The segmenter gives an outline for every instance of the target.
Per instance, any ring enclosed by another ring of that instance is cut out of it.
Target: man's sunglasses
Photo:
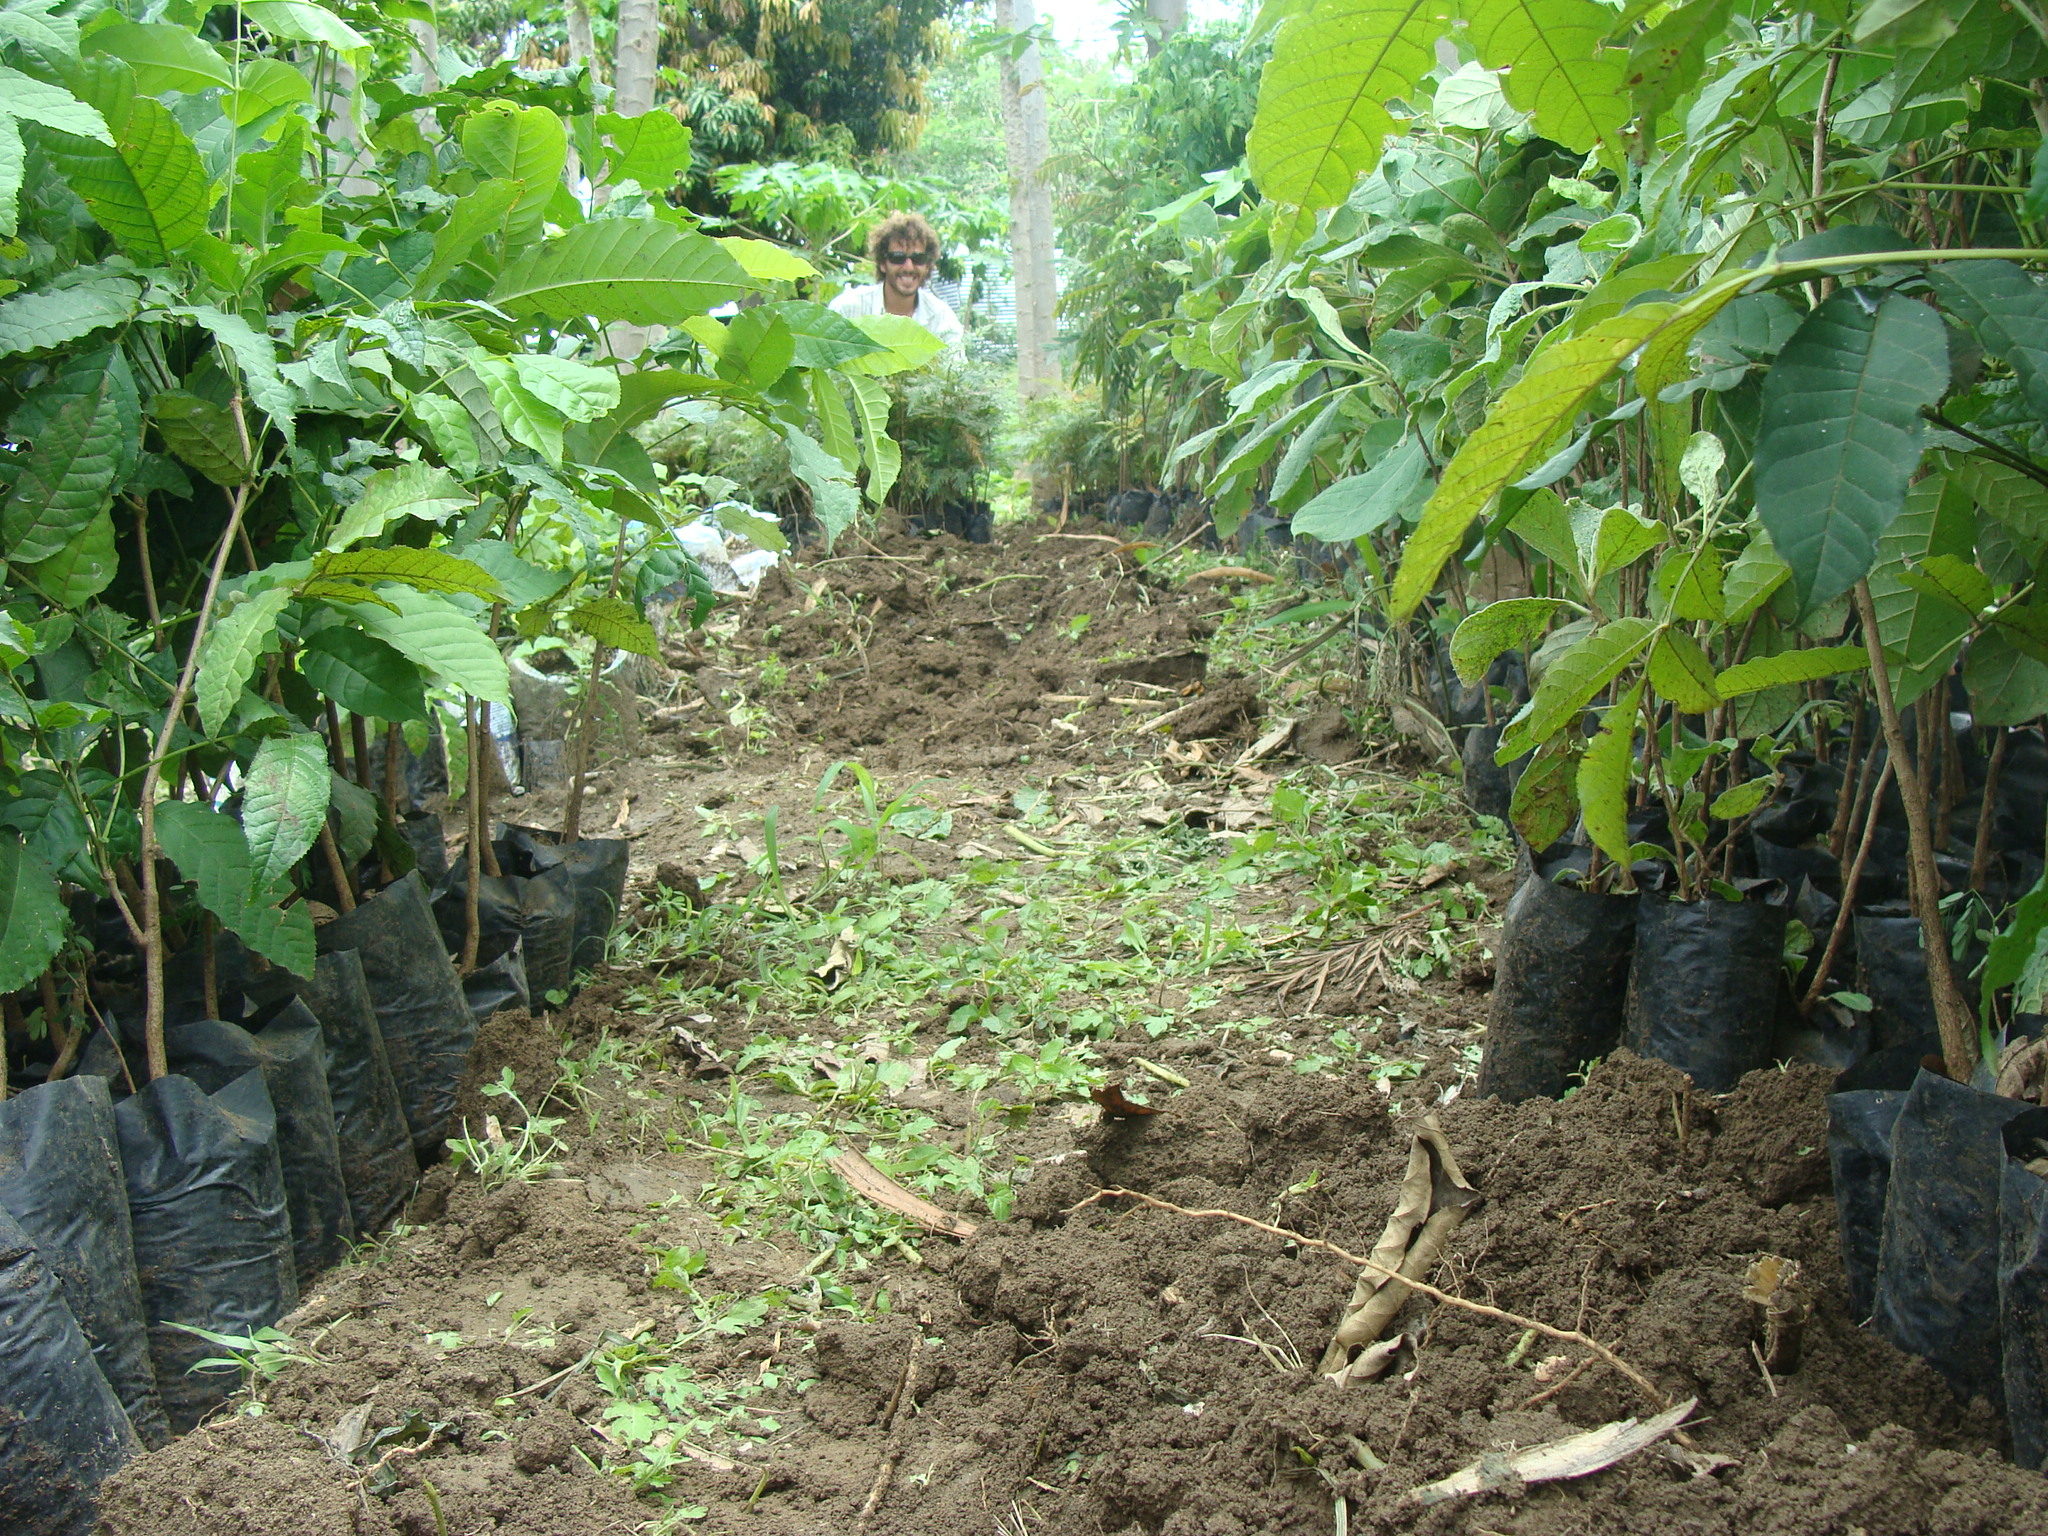
[[[930,267],[934,261],[930,252],[910,252],[890,250],[883,253],[882,260],[886,265],[900,265],[909,264],[921,267]]]

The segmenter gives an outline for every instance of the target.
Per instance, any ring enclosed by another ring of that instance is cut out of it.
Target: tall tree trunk
[[[1147,33],[1147,58],[1156,57],[1161,50],[1164,41],[1185,28],[1187,21],[1187,0],[1146,0],[1145,13],[1154,28]]]
[[[1058,381],[1051,348],[1056,338],[1057,285],[1053,267],[1054,231],[1050,193],[1042,172],[1049,153],[1048,117],[1039,48],[1034,43],[1013,61],[1005,58],[1000,65],[1000,89],[1010,181],[1011,237],[1016,296],[1019,388],[1024,396],[1043,394]],[[1037,23],[1033,0],[995,0],[996,25],[1004,32],[1023,32]]]
[[[594,84],[600,76],[590,13],[584,0],[570,0],[567,10],[568,67],[573,69],[580,63],[589,70]],[[572,144],[568,151],[567,172],[570,186],[574,189],[586,173]],[[591,188],[592,201],[596,202],[596,192]]]
[[[643,114],[653,107],[660,20],[659,0],[619,0],[614,75],[615,94],[613,110],[629,118]]]

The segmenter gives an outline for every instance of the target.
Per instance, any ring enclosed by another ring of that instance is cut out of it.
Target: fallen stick
[[[1193,1209],[1125,1188],[1104,1188],[1064,1212],[1070,1216],[1087,1207],[1109,1199],[1129,1199],[1189,1218],[1228,1220],[1310,1248],[1319,1249],[1357,1267],[1400,1284],[1443,1305],[1535,1332],[1557,1341],[1585,1347],[1625,1377],[1661,1408],[1669,1407],[1672,1399],[1640,1372],[1608,1348],[1579,1330],[1561,1329],[1539,1321],[1450,1294],[1420,1280],[1407,1277],[1323,1240],[1223,1209]]]
[[[1403,1499],[1427,1505],[1490,1492],[1515,1492],[1533,1483],[1578,1478],[1602,1471],[1678,1430],[1678,1425],[1697,1407],[1697,1400],[1690,1398],[1648,1421],[1624,1420],[1560,1440],[1524,1448],[1505,1455],[1494,1453],[1442,1480],[1408,1490]]]
[[[908,1190],[873,1166],[861,1153],[850,1150],[827,1158],[828,1165],[858,1193],[875,1204],[909,1218],[928,1230],[963,1240],[974,1236],[978,1230],[977,1224],[937,1206]]]
[[[891,1436],[876,1475],[859,1515],[856,1536],[864,1536],[886,1492],[902,1454],[906,1435],[899,1433]],[[914,1408],[918,1377],[918,1360],[923,1341],[921,1334],[913,1338],[910,1353],[882,1421],[883,1432],[888,1435],[906,1401]]]

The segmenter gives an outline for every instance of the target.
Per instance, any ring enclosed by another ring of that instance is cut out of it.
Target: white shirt
[[[929,292],[927,287],[917,291],[915,308],[910,318],[935,335],[946,346],[958,348],[964,341],[964,328],[956,314],[947,303]],[[876,316],[887,313],[883,284],[875,283],[846,289],[829,303],[829,307],[835,312],[848,317]]]

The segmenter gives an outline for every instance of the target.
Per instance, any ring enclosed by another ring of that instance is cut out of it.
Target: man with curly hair
[[[928,221],[916,214],[895,209],[869,232],[868,251],[879,281],[847,289],[831,302],[832,310],[850,317],[890,314],[912,318],[950,347],[961,346],[965,330],[952,308],[925,288],[939,255],[939,241]]]

